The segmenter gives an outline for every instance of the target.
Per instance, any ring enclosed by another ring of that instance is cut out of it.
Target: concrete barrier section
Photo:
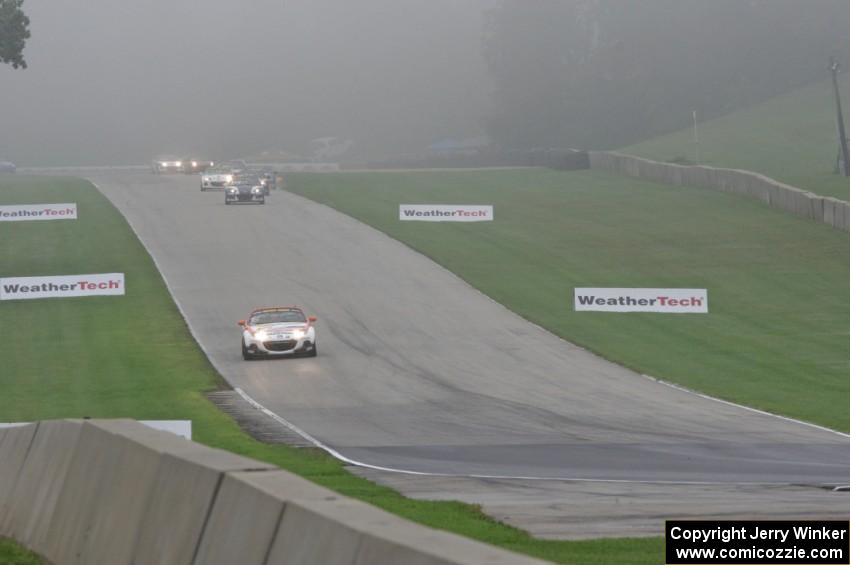
[[[804,203],[802,197],[802,191],[801,191],[787,187],[782,187],[784,196],[784,211],[785,211],[798,216],[804,211],[803,207]]]
[[[361,543],[362,533],[334,519],[329,519],[327,513],[336,516],[345,503],[340,504],[333,501],[316,504],[311,504],[307,501],[297,499],[288,501],[278,530],[269,554],[268,562],[278,565],[285,565],[307,563],[321,563],[325,565],[349,565],[353,563]]]
[[[841,221],[841,223],[839,224],[844,231],[850,231],[850,202],[842,202],[840,206],[836,206],[836,210],[839,212],[836,214]]]
[[[845,230],[844,224],[844,220],[846,205],[843,201],[832,198],[826,198],[824,204],[824,221],[838,229]],[[828,221],[829,212],[831,212],[831,222]]]
[[[319,499],[324,498],[337,499],[339,495],[294,475],[280,471],[272,473],[230,473],[225,476],[208,521],[195,562],[196,565],[264,565],[269,549],[273,543],[284,508],[286,500],[294,497]]]
[[[191,564],[201,541],[202,534],[225,473],[237,471],[272,471],[277,467],[223,451],[197,446],[197,449],[175,453],[166,453],[162,458],[142,522],[133,557],[133,563],[148,563],[160,565]]]
[[[358,501],[354,501],[273,466],[195,444],[166,432],[157,431],[130,420],[94,421],[48,421],[24,427],[0,430],[0,481],[7,518],[0,522],[0,535],[12,535],[57,565],[178,565],[262,565],[277,563],[456,565],[508,564],[529,565],[541,562],[440,531],[419,526]]]
[[[4,533],[3,526],[6,522],[6,517],[9,510],[12,497],[27,455],[39,424],[30,424],[30,425],[6,429],[0,444],[0,533]]]
[[[113,474],[106,478],[95,502],[97,510],[90,523],[90,530],[82,556],[84,563],[92,565],[119,565],[131,563],[133,550],[150,500],[154,493],[155,483],[164,454],[199,450],[205,448],[171,433],[155,430],[131,421],[99,421],[91,424],[91,428],[98,428],[109,434],[109,440],[117,456]]]
[[[370,565],[388,563],[403,563],[407,565],[457,565],[461,564],[490,565],[510,564],[515,565],[540,565],[541,561],[516,555],[443,531],[426,529],[362,502],[348,499],[338,500],[304,500],[295,499],[287,502],[278,534],[269,556],[269,563],[284,565],[307,563]],[[351,562],[352,548],[357,558]]]
[[[836,199],[832,198],[823,198],[823,221],[831,226],[835,226],[834,218],[835,216],[835,205]]]
[[[735,171],[741,183],[746,183],[749,187],[749,195],[753,198],[757,199],[766,204],[770,204],[770,188],[771,184],[764,177],[747,174],[741,171]],[[735,185],[735,180],[731,182]]]
[[[82,421],[60,420],[39,422],[29,453],[23,466],[10,503],[10,509],[2,528],[7,534],[40,553],[46,548],[49,523],[65,481],[65,477],[75,449],[82,426]]]
[[[129,420],[97,421],[85,421],[49,529],[46,557],[55,563],[84,563],[88,565],[121,565],[129,562],[163,452],[198,448],[195,444],[171,434],[151,429]]]
[[[812,192],[807,192],[806,196],[809,200],[809,205],[812,211],[812,218],[814,221],[823,223],[823,197],[819,196]]]
[[[794,209],[790,212],[802,218],[810,219],[814,219],[812,202],[808,192],[793,188]]]
[[[813,193],[790,186],[760,174],[748,171],[701,166],[683,166],[659,162],[619,153],[590,151],[588,160],[591,169],[601,169],[672,185],[708,188],[760,200],[770,206],[803,218],[825,223],[850,232],[850,220],[844,220],[843,212],[848,203],[822,197]]]

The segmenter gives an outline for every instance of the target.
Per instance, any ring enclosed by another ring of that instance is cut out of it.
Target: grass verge
[[[850,201],[850,180],[833,173],[836,160],[838,140],[836,132],[835,111],[831,81],[825,81],[796,90],[730,114],[698,125],[700,162],[707,165],[756,171],[797,187],[822,195]],[[696,154],[692,128],[655,138],[624,148],[623,152],[661,161],[668,161],[681,156],[695,162]],[[850,107],[850,78],[845,77],[842,82],[844,108]]]
[[[17,176],[0,178],[0,204],[77,202],[79,221],[0,222],[0,277],[125,272],[127,296],[9,301],[0,302],[0,316],[6,329],[0,344],[0,422],[75,417],[157,419],[192,419],[196,441],[278,465],[343,494],[357,498],[414,521],[555,562],[578,565],[612,563],[639,565],[661,563],[663,550],[661,538],[564,542],[536,540],[519,530],[495,522],[471,505],[454,502],[416,501],[348,473],[339,462],[319,451],[266,445],[253,440],[205,399],[204,393],[221,385],[220,379],[196,345],[149,256],[114,207],[90,184],[79,179]]]
[[[846,354],[850,323],[850,239],[847,234],[770,209],[758,203],[715,191],[657,185],[603,172],[587,171],[512,170],[463,172],[304,174],[289,178],[289,190],[331,206],[381,230],[430,257],[513,311],[557,334],[630,368],[729,400],[850,432],[850,419],[845,400],[850,392],[850,360]],[[631,314],[575,312],[572,305],[573,287],[708,288],[710,315]],[[458,224],[398,221],[398,203],[494,204],[495,222]]]
[[[0,565],[40,565],[43,561],[36,555],[23,548],[11,540],[0,538]]]

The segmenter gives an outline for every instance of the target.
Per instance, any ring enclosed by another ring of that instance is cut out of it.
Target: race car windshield
[[[278,323],[307,322],[303,312],[294,310],[287,310],[285,311],[274,311],[257,313],[252,316],[249,323],[251,325],[257,325]]]

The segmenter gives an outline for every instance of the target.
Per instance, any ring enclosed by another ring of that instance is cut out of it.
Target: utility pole
[[[700,160],[699,141],[697,123],[697,111],[693,109],[693,141],[695,149],[695,153],[696,165],[701,165]]]
[[[830,56],[830,69],[832,78],[836,108],[836,113],[838,135],[839,139],[840,155],[839,159],[840,163],[839,172],[846,177],[850,176],[850,167],[848,167],[848,150],[838,84],[837,76],[840,71],[840,66],[835,56]]]

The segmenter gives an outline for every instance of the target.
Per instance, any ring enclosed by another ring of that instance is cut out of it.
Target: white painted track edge
[[[110,201],[113,207],[124,219],[153,262],[163,280],[170,295],[189,330],[190,334],[221,378],[244,399],[257,409],[302,437],[313,445],[346,464],[374,470],[416,476],[446,477],[503,480],[555,481],[593,483],[701,485],[772,485],[786,485],[790,483],[752,482],[672,481],[656,481],[625,479],[602,479],[471,474],[460,474],[425,472],[378,466],[351,459],[302,430],[282,417],[263,406],[238,387],[234,387],[216,363],[199,339],[181,303],[174,293],[167,277],[154,256],[129,219],[121,213],[120,209]],[[583,350],[605,362],[611,362],[573,343],[526,319],[476,288],[456,274],[406,244],[367,224],[360,222],[361,224],[394,242],[426,258],[436,267],[451,275],[468,287],[513,315],[543,331],[549,333],[565,343]],[[836,434],[849,439],[850,435],[811,423],[745,406],[700,393],[635,371],[635,374],[665,386],[706,399]],[[95,181],[87,179],[108,201],[109,199]],[[341,214],[338,210],[321,203],[317,203]],[[286,191],[300,198],[305,197]],[[354,221],[360,221],[348,215]]]

